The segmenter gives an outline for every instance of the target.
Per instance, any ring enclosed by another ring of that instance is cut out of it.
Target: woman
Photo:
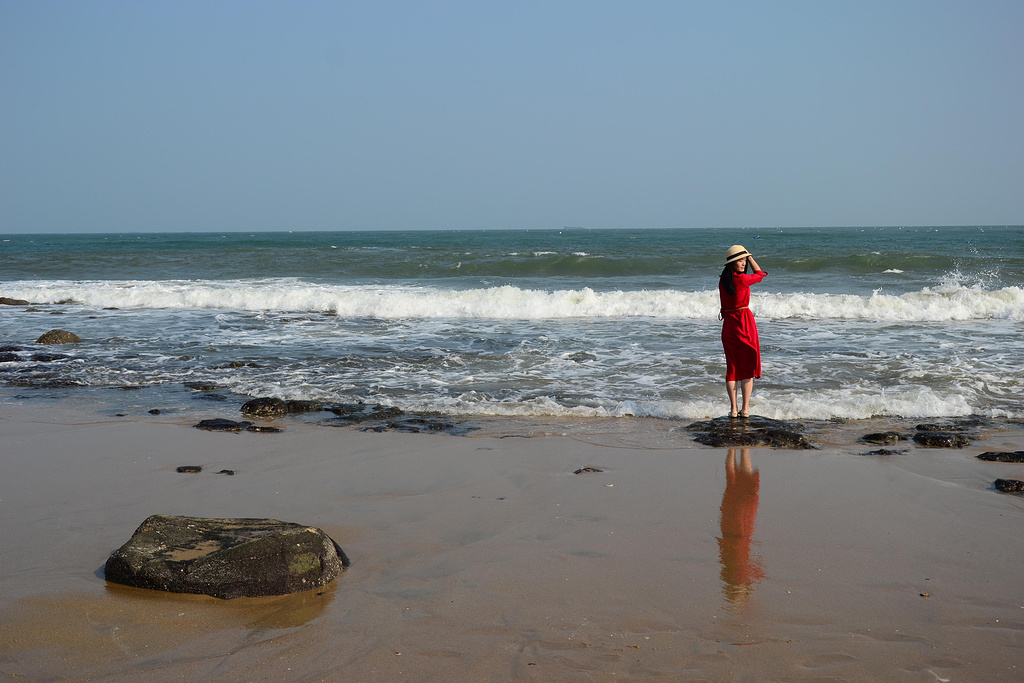
[[[760,282],[768,273],[761,270],[752,256],[742,245],[733,245],[727,250],[725,267],[720,276],[719,289],[721,305],[720,317],[723,321],[722,341],[726,357],[726,386],[731,405],[730,417],[749,418],[749,402],[753,386],[753,379],[761,376],[759,339],[754,317],[749,309],[750,285]],[[737,383],[741,391],[743,408],[737,410]]]

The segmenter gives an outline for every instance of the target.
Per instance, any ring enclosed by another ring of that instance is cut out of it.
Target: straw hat
[[[728,264],[745,257],[750,256],[749,252],[741,245],[733,245],[726,250],[726,259],[725,263]]]

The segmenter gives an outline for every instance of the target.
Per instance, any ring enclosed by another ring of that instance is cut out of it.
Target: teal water
[[[743,243],[771,275],[755,289],[752,305],[761,330],[765,375],[757,385],[753,407],[762,415],[787,418],[984,415],[1022,417],[1020,340],[1024,318],[1024,228],[978,227],[801,229],[271,233],[0,236],[0,295],[30,301],[32,306],[4,306],[0,345],[9,349],[0,367],[4,401],[86,394],[116,410],[134,410],[159,402],[171,411],[200,410],[188,382],[216,382],[229,403],[260,395],[340,401],[361,400],[458,415],[638,415],[685,419],[721,414],[723,398],[716,283],[726,247]],[[69,357],[40,363],[34,338],[51,327],[70,328],[86,340],[59,350]]]

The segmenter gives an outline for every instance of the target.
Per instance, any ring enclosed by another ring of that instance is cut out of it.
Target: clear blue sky
[[[1024,3],[1019,0],[794,2],[529,2],[404,2],[100,1],[0,0],[0,232],[510,228],[916,225],[1024,224]]]

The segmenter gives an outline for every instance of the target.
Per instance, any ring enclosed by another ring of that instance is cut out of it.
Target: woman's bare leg
[[[737,404],[737,381],[727,380],[726,382],[727,394],[729,398],[731,406],[731,413],[735,413],[738,411]]]
[[[742,407],[741,411],[749,413],[749,404],[753,387],[753,379],[751,378],[740,381],[740,387],[742,395]],[[733,398],[735,410],[735,397],[734,400]]]

